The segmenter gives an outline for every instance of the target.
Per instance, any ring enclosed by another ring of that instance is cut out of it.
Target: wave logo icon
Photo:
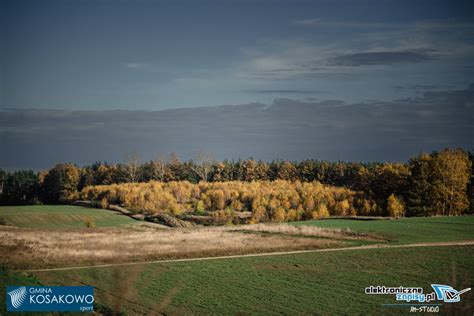
[[[23,287],[20,287],[7,293],[10,297],[11,305],[16,309],[18,309],[24,302],[27,296],[27,292],[26,287],[22,286]]]

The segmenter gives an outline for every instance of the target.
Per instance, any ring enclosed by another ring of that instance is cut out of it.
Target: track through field
[[[385,248],[401,248],[424,247],[439,247],[462,246],[474,245],[474,241],[460,241],[456,242],[447,242],[425,243],[420,243],[397,245],[387,245],[380,244],[357,246],[351,247],[305,250],[258,253],[253,254],[233,255],[226,256],[204,257],[176,259],[133,262],[81,266],[62,267],[54,268],[37,269],[17,270],[20,272],[37,272],[60,271],[95,268],[100,268],[137,265],[159,263],[170,263],[196,261],[217,260],[252,257],[260,257],[299,254],[323,252],[347,251],[356,250],[380,249]]]

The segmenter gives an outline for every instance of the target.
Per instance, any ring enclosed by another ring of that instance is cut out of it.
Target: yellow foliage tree
[[[273,214],[272,219],[272,221],[277,222],[281,222],[285,221],[286,212],[285,211],[282,207],[278,207]]]
[[[368,215],[374,212],[374,201],[365,201],[361,194],[346,188],[339,188],[322,184],[318,182],[308,182],[304,183],[281,180],[275,181],[262,181],[246,182],[238,181],[216,182],[202,182],[195,184],[186,181],[172,182],[165,182],[151,181],[147,183],[128,183],[85,187],[81,193],[81,198],[94,201],[103,205],[112,204],[120,204],[132,211],[147,214],[153,214],[159,212],[178,214],[185,212],[195,213],[214,212],[225,210],[232,216],[239,216],[234,212],[248,211],[252,212],[252,222],[271,221],[292,221],[325,217],[332,215],[348,215],[353,213]]]
[[[402,201],[393,194],[391,194],[387,199],[387,211],[389,216],[394,217],[400,217],[404,216],[405,212],[405,207]]]

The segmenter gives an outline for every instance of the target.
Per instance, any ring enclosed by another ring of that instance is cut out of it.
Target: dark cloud
[[[414,85],[404,85],[406,86],[401,85],[397,85],[393,87],[397,93],[400,93],[413,92],[416,94],[423,94],[430,91],[443,90],[443,86],[435,85],[423,85],[418,84]],[[446,89],[445,85],[444,89]]]
[[[290,89],[249,89],[247,90],[241,90],[244,92],[252,94],[321,94],[328,93],[328,91],[310,90]]]
[[[327,61],[328,64],[334,66],[359,66],[382,65],[402,63],[418,63],[432,59],[432,57],[429,50],[404,50],[402,51],[389,51],[369,52],[348,54],[335,57]]]
[[[58,162],[68,161],[80,164],[88,164],[98,160],[117,162],[123,160],[126,154],[135,151],[140,152],[143,159],[150,159],[159,153],[177,152],[184,158],[189,158],[199,150],[211,151],[218,159],[254,157],[261,159],[296,159],[313,158],[335,160],[370,161],[375,160],[390,161],[405,160],[421,151],[428,151],[449,147],[459,147],[472,150],[474,146],[474,85],[470,85],[466,90],[426,92],[416,98],[386,102],[347,104],[339,101],[305,102],[289,99],[276,99],[272,105],[255,103],[246,105],[176,109],[163,111],[78,111],[18,110],[0,111],[0,168],[46,168]]]
[[[433,85],[409,85],[405,86],[401,85],[398,85],[393,87],[397,90],[403,91],[401,90],[433,90],[441,88],[439,87],[441,86]]]

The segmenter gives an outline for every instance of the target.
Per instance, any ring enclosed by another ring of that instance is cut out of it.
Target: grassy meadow
[[[111,211],[99,209],[67,205],[37,205],[33,206],[0,206],[0,218],[8,225],[26,228],[51,229],[79,228],[86,227],[86,223],[90,222],[97,227],[111,227],[135,224],[138,222],[128,217]]]
[[[254,315],[289,314],[293,315],[310,314],[332,315],[337,314],[375,314],[408,313],[408,308],[385,307],[381,305],[397,302],[391,295],[364,295],[364,287],[372,285],[403,286],[421,286],[428,292],[431,283],[448,284],[459,290],[471,285],[474,278],[472,263],[474,259],[474,248],[466,247],[376,249],[302,254],[279,256],[171,263],[148,264],[133,266],[86,269],[35,273],[36,278],[47,284],[88,284],[96,286],[97,300],[102,304],[129,314],[153,314],[188,315],[199,314],[226,315],[247,314]],[[463,295],[461,303],[443,305],[441,311],[469,315],[473,313],[474,297],[472,291]]]
[[[474,247],[470,245],[434,246],[426,247],[330,250],[336,248],[375,244],[401,246],[414,243],[474,241],[474,216],[415,218],[407,218],[390,220],[368,220],[328,219],[302,222],[165,229],[131,219],[111,211],[70,206],[0,207],[0,217],[11,226],[0,226],[0,252],[9,254],[0,258],[0,280],[2,284],[87,285],[95,286],[96,299],[99,306],[132,315],[143,314],[198,315],[202,314],[221,315],[249,314],[253,315],[292,314],[405,314],[409,312],[408,307],[388,307],[383,305],[397,302],[391,295],[365,295],[364,288],[371,285],[402,286],[421,286],[428,292],[432,283],[448,284],[459,290],[472,286],[473,280]],[[99,267],[72,268],[67,270],[25,272],[20,270],[46,268],[84,266],[106,263],[120,263],[164,259],[204,257],[306,249],[331,251],[280,255],[274,256],[232,258],[200,261],[145,263]],[[473,314],[474,292],[463,294],[461,303],[442,305],[441,313]],[[86,227],[84,220],[93,217],[97,227]]]
[[[474,216],[453,216],[449,217],[428,217],[402,218],[394,220],[367,220],[335,219],[319,220],[296,222],[290,224],[300,226],[314,226],[322,228],[335,229],[348,229],[354,232],[363,232],[377,235],[395,244],[404,244],[426,242],[441,242],[465,240],[474,240]]]

